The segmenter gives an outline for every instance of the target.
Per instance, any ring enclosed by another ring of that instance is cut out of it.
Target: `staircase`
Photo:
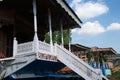
[[[25,55],[27,54],[23,55],[16,56],[16,57],[15,61],[14,59],[10,60],[6,60],[5,63],[7,65],[4,66],[5,68],[3,72],[2,72],[1,73],[0,77],[4,77],[2,75],[3,73],[4,71],[5,72],[4,79],[9,76],[11,75],[13,78],[13,75],[12,74],[17,71],[21,69],[32,62],[36,59],[36,57],[35,59],[36,55],[32,53],[33,54]],[[32,56],[31,57],[31,55],[32,55]],[[1,79],[0,78],[0,80],[1,80]]]
[[[39,45],[41,45],[39,48],[39,52],[44,53],[42,52],[46,53],[50,53],[48,54],[51,55],[57,56],[57,59],[70,68],[75,72],[86,80],[102,80],[103,77],[105,80],[109,80],[104,76],[103,76],[100,70],[98,71],[97,71],[82,60],[66,49],[56,44],[55,45],[53,48],[54,48],[52,54],[50,50],[50,45],[43,42],[41,42],[43,43],[39,42]],[[32,42],[28,42],[28,43],[21,44],[17,46],[18,50],[17,48],[17,53],[14,59],[1,60],[1,61],[5,61],[5,65],[6,63],[5,68],[7,68],[3,70],[6,70],[1,72],[4,72],[3,75],[5,74],[4,78],[9,76],[14,77],[16,76],[12,75],[17,71],[23,68],[34,61],[36,58],[37,60],[38,55],[34,52],[33,46],[35,45],[32,45]],[[0,73],[0,76],[1,77],[4,77],[2,76],[1,75]]]
[[[97,72],[99,71],[97,71],[86,63],[80,59],[72,53],[66,49],[56,44],[56,51],[58,60],[60,61],[70,68],[75,72],[86,80],[102,80],[102,78],[106,79],[107,80],[107,78],[106,77],[102,75],[101,71]]]

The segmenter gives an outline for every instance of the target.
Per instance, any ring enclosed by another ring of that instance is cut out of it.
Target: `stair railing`
[[[90,79],[95,80],[101,80],[101,73],[100,72],[96,72],[93,68],[83,61],[72,53],[68,51],[68,50],[64,48],[59,46],[59,45],[56,44],[55,47],[56,45],[56,51],[58,59],[68,66],[69,67],[73,69],[73,71],[74,71],[80,75],[81,76],[85,78],[85,79],[89,79],[90,80]]]

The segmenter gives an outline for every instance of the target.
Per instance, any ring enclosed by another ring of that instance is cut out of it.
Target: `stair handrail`
[[[68,55],[81,64],[82,64],[82,66],[86,67],[87,71],[88,69],[90,73],[86,74],[91,77],[96,77],[94,78],[99,77],[101,75],[98,71],[98,73],[93,69],[95,68],[93,68],[79,58],[70,52],[66,49],[62,47],[60,47],[60,46],[56,44],[57,49],[58,49],[58,48],[62,50]],[[59,52],[55,52],[59,54],[60,51],[56,50],[57,51]],[[87,72],[83,70],[85,73]],[[62,54],[63,54],[63,53],[62,52]],[[64,57],[65,57],[65,56],[64,55]],[[91,73],[92,73],[92,74],[91,75]],[[96,75],[97,76],[95,76],[95,75]]]

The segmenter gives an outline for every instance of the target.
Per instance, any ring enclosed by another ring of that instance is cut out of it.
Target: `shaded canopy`
[[[41,38],[43,38],[43,35],[47,32],[49,31],[48,16],[48,9],[52,10],[51,11],[52,23],[52,30],[60,30],[60,22],[62,19],[63,23],[63,29],[73,28],[78,27],[80,27],[81,21],[74,12],[68,5],[65,1],[66,0],[37,0],[37,12],[38,28],[38,36]],[[33,36],[34,32],[33,9],[33,4],[32,6],[33,0],[4,0],[0,2],[0,24],[4,25],[9,24],[13,24],[15,27],[15,32],[18,37],[22,37],[20,36],[23,35],[29,37]],[[30,36],[28,35],[31,34]]]

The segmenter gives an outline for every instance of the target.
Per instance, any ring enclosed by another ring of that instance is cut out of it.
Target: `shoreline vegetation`
[[[120,65],[116,65],[118,66],[114,66],[114,68],[112,70],[112,75],[110,76],[106,76],[110,79],[108,80],[120,80]]]

